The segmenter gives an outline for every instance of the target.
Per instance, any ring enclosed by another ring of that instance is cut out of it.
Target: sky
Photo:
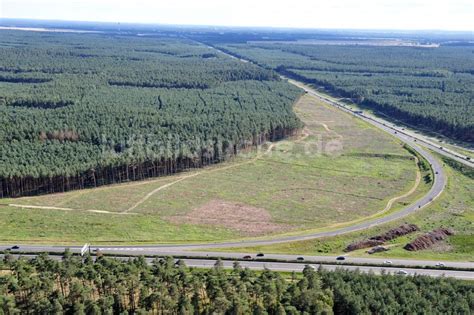
[[[162,24],[241,26],[307,28],[368,29],[424,30],[455,30],[474,31],[474,0],[313,0],[114,0],[0,0],[0,18],[20,18],[88,21],[122,22]]]

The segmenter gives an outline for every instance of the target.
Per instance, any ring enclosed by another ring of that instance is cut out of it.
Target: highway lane
[[[187,257],[208,259],[213,258],[218,258],[234,260],[242,260],[244,256],[250,256],[252,260],[272,260],[282,262],[288,262],[295,261],[303,255],[276,254],[264,253],[264,257],[258,257],[256,252],[217,252],[201,250],[197,251],[186,251],[180,248],[170,248],[164,249],[160,247],[152,246],[132,246],[124,247],[91,245],[90,250],[92,254],[99,252],[109,255],[132,256],[137,256],[141,255],[148,256],[160,256]],[[440,261],[432,260],[392,259],[372,257],[351,257],[350,254],[344,254],[345,260],[341,261],[336,260],[337,256],[320,256],[304,255],[304,262],[313,262],[327,264],[345,264],[365,266],[367,265],[378,266],[383,265],[387,267],[394,266],[421,267],[436,268]],[[62,253],[66,248],[70,249],[72,253],[80,253],[81,246],[59,246],[37,245],[19,245],[20,249],[11,251],[12,255],[20,251],[26,253],[38,253],[43,252]],[[468,269],[474,269],[474,261],[458,262],[442,261],[445,267],[449,268]],[[0,252],[12,246],[0,245]]]
[[[340,269],[356,271],[357,270],[364,273],[372,273],[378,275],[383,273],[396,274],[401,270],[405,270],[408,274],[399,276],[416,275],[424,275],[434,277],[446,277],[474,281],[474,272],[467,271],[428,269],[400,268],[385,266],[355,266],[334,264],[324,265],[300,262],[299,263],[291,262],[273,262],[251,261],[239,260],[238,262],[241,267],[256,270],[262,270],[267,269],[280,272],[302,272],[305,267],[309,266],[315,269],[321,268],[330,271]],[[218,260],[212,259],[182,259],[186,266],[196,268],[213,268]],[[236,261],[222,260],[222,266],[227,269],[231,269]],[[36,255],[14,255],[15,258],[22,257],[29,259],[36,257]],[[129,257],[112,257],[112,258],[124,260],[131,258]],[[156,258],[144,258],[150,264]],[[49,256],[53,259],[60,260],[61,256]],[[4,255],[0,255],[2,260]],[[179,259],[175,259],[177,262]]]

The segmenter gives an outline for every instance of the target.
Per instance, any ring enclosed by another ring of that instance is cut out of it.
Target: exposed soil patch
[[[388,241],[396,238],[402,236],[418,231],[419,231],[419,227],[417,225],[413,224],[404,224],[396,228],[392,229],[380,235],[373,237],[370,238],[371,240]]]
[[[419,230],[418,226],[411,224],[404,224],[396,228],[390,230],[380,235],[375,236],[368,239],[355,242],[347,246],[344,251],[348,252],[360,249],[365,248],[376,246],[384,244],[384,242],[389,241],[398,237],[406,235],[414,232]]]
[[[445,228],[438,228],[417,238],[412,242],[405,245],[404,248],[409,251],[415,251],[429,248],[441,241],[447,238],[448,236],[453,235],[453,231]]]
[[[167,220],[174,223],[183,224],[209,225],[228,228],[238,231],[243,235],[248,236],[258,236],[270,233],[281,232],[289,230],[291,226],[272,222],[272,218],[270,214],[266,209],[254,207],[248,205],[220,200],[213,200],[202,206],[197,208],[184,215],[174,216],[168,217]]]
[[[376,246],[383,244],[385,242],[378,240],[374,240],[371,239],[367,240],[362,240],[351,244],[347,246],[344,250],[346,252],[348,252],[360,249],[365,248]]]

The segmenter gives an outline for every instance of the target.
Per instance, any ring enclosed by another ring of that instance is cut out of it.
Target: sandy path
[[[250,160],[239,163],[232,164],[227,166],[215,168],[214,169],[198,171],[198,172],[185,176],[181,177],[174,181],[159,187],[149,193],[132,206],[126,210],[121,213],[129,213],[138,207],[155,194],[160,191],[170,187],[182,181],[202,174],[206,174],[218,171],[221,171],[236,167],[255,162],[264,155],[269,153],[275,145],[275,143],[271,143],[267,149],[264,153],[260,153],[255,157]]]
[[[181,177],[174,181],[159,187],[149,193],[132,206],[126,210],[121,213],[129,213],[138,207],[155,194],[160,191],[170,187],[184,180],[203,174],[207,174],[218,171],[222,171],[237,167],[251,163],[255,162],[263,156],[269,153],[275,147],[276,143],[270,143],[267,149],[262,153],[258,153],[257,156],[247,161],[239,163],[234,163],[230,165],[216,168],[208,170],[204,170],[185,176]],[[300,142],[305,140],[310,134],[309,130],[305,127],[302,131],[302,135],[294,142]]]
[[[419,162],[417,157],[415,157],[415,163],[417,166],[417,170],[415,183],[414,185],[409,191],[402,195],[393,198],[389,200],[385,208],[378,214],[388,211],[396,201],[407,197],[414,193],[418,187],[421,181],[421,173],[418,167],[418,162]]]
[[[39,209],[50,210],[71,211],[82,211],[95,213],[110,214],[122,214],[124,213],[116,212],[112,212],[103,210],[87,209],[77,209],[61,207],[47,206],[36,206],[32,205],[12,204],[8,204],[8,206],[21,208],[30,209]]]
[[[342,138],[344,137],[335,131],[329,128],[327,124],[322,122],[319,123],[324,127],[324,128],[327,132],[332,133],[337,137],[340,139],[344,139]]]

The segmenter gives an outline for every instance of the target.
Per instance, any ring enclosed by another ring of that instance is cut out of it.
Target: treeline
[[[73,175],[64,174],[48,176],[40,175],[35,177],[31,176],[0,178],[0,197],[15,197],[62,192],[73,190],[98,187],[100,186],[169,175],[180,172],[213,164],[218,163],[238,154],[241,150],[247,150],[263,144],[267,141],[276,141],[296,134],[296,129],[274,128],[271,133],[261,133],[247,140],[234,143],[229,141],[211,140],[204,144],[198,144],[180,143],[177,152],[165,151],[169,149],[170,143],[159,144],[156,150],[152,147],[147,148],[147,144],[140,142],[131,149],[133,156],[128,152],[124,152],[125,148],[121,145],[116,145],[113,149],[113,153],[104,151],[103,156],[128,155],[129,161],[117,158],[114,165],[107,164],[103,165],[99,164],[82,172],[78,171]],[[68,131],[57,131],[57,132],[40,135],[40,139],[44,142],[55,140],[60,142],[65,141],[78,141],[79,134]],[[59,148],[64,145],[58,144]],[[122,164],[117,164],[123,160]]]
[[[285,275],[267,270],[259,272],[243,268],[236,262],[232,270],[224,270],[221,262],[217,262],[213,268],[208,270],[189,268],[181,261],[175,262],[172,258],[147,260],[142,257],[125,260],[99,257],[95,260],[88,256],[83,259],[66,252],[61,260],[52,259],[45,255],[41,255],[32,260],[16,259],[7,254],[0,265],[3,270],[0,274],[0,314],[28,313],[33,314],[468,314],[474,310],[474,287],[471,283],[445,278],[431,278],[424,276],[397,276],[385,274],[379,276],[357,272],[339,270],[331,272],[306,266],[302,274]]]
[[[243,149],[294,134],[302,125],[292,110],[292,105],[302,91],[280,80],[274,71],[241,62],[220,54],[205,46],[185,39],[167,38],[148,38],[100,34],[74,34],[1,31],[0,48],[0,78],[10,78],[0,82],[0,197],[14,197],[84,188],[163,175],[219,162]],[[26,82],[32,78],[49,78],[43,81]]]
[[[472,47],[454,46],[435,48],[397,47],[382,47],[311,45],[276,43],[270,44],[258,43],[253,44],[220,44],[218,47],[252,61],[269,69],[273,69],[289,77],[324,88],[330,92],[350,99],[361,105],[420,128],[472,144],[474,143],[474,117],[473,113],[474,85],[474,62],[472,57],[473,51]]]

